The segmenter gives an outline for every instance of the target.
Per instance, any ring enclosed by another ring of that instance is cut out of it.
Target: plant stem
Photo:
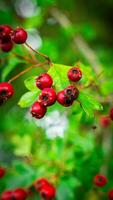
[[[18,74],[10,79],[8,82],[9,83],[10,83],[18,78],[33,68],[42,66],[46,64],[48,64],[47,60],[46,62],[42,63],[40,63],[36,65],[31,66],[23,71],[22,71]]]
[[[30,49],[37,54],[41,56],[47,60],[49,64],[52,63],[49,57],[46,55],[35,50],[27,43],[24,44]]]

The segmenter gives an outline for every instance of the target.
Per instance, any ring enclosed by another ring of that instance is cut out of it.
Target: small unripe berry
[[[44,186],[49,184],[49,183],[45,178],[42,178],[38,179],[36,182],[35,180],[34,186],[36,190],[36,191],[40,192],[41,190]]]
[[[11,190],[8,190],[4,191],[1,195],[1,200],[12,200],[12,196],[13,192]]]
[[[46,107],[43,106],[39,103],[41,102],[36,101],[38,102],[35,102],[32,106],[30,111],[33,117],[37,118],[38,119],[43,118],[43,117],[45,114],[47,110]]]
[[[108,198],[109,200],[113,200],[113,189],[111,189],[108,193]]]
[[[77,99],[77,98],[79,94],[79,92],[77,88],[73,86],[69,86],[63,90],[59,92],[58,91],[57,97],[57,101],[62,105],[66,107],[68,107],[72,105],[75,99]]]
[[[41,74],[41,75],[37,77],[36,81],[36,85],[39,89],[43,90],[45,88],[51,88],[51,87],[53,83],[53,81],[50,75],[46,73],[45,73]]]
[[[72,82],[76,82],[79,81],[82,77],[82,72],[78,67],[75,67],[71,68],[68,72],[68,76],[69,80],[74,81]]]
[[[46,185],[44,186],[43,186],[40,192],[41,197],[46,200],[53,200],[51,199],[55,198],[56,191],[54,187],[51,185]]]
[[[25,190],[22,188],[17,188],[17,189],[13,191],[13,194],[12,197],[13,195],[12,199],[19,200],[25,200],[26,199],[28,194],[27,194],[26,190]]]
[[[113,108],[111,108],[110,111],[109,115],[111,120],[113,120]]]
[[[0,178],[2,178],[5,174],[6,170],[4,169],[6,168],[0,167]]]
[[[99,174],[95,176],[93,182],[96,186],[101,187],[102,187],[106,185],[108,181],[106,177],[103,175]]]
[[[39,100],[41,104],[41,105],[46,106],[50,106],[54,104],[56,100],[56,93],[54,89],[52,88],[46,88],[42,90],[42,92],[39,96]]]
[[[16,28],[18,29],[14,30],[11,36],[13,42],[15,42],[17,44],[22,44],[26,42],[27,38],[27,32],[22,28]]]
[[[2,82],[1,84],[0,82],[0,97],[1,101],[5,101],[10,98],[11,98],[14,93],[14,91],[13,87],[10,83],[6,82]]]
[[[101,126],[106,128],[107,127],[110,125],[110,118],[106,116],[102,116],[100,119],[100,122]]]

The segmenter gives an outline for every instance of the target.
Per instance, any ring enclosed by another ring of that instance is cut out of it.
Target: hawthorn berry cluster
[[[11,190],[6,190],[1,194],[1,198],[0,199],[3,200],[26,200],[28,197],[33,195],[33,194],[30,189],[33,187],[35,190],[35,191],[39,193],[42,200],[52,200],[54,199],[56,194],[56,190],[54,186],[50,183],[49,183],[47,179],[43,178],[41,178],[37,180],[32,184],[32,187],[30,187],[27,189],[22,188],[18,188]],[[4,167],[0,167],[0,179],[4,177],[5,175],[6,171]]]
[[[45,73],[42,74],[36,78],[36,86],[41,90],[42,90],[40,95],[38,101],[34,102],[34,103],[31,108],[30,111],[33,117],[39,119],[43,117],[47,111],[47,107],[53,105],[56,101],[63,106],[68,107],[72,105],[73,103],[77,98],[79,94],[79,90],[75,87],[76,86],[70,85],[61,91],[59,91],[56,95],[56,92],[54,88],[52,88],[53,82],[52,78],[49,74]],[[81,70],[77,67],[74,67],[69,70],[67,75],[70,81],[76,82],[80,80],[82,76],[82,74]]]
[[[110,124],[112,120],[113,122],[113,108],[111,108],[109,112],[109,115],[107,116],[101,116],[100,121],[101,126],[105,128],[107,128]]]
[[[9,52],[13,47],[14,42],[16,44],[22,44],[26,42],[27,36],[27,32],[22,28],[16,28],[14,31],[13,28],[8,25],[0,25],[0,49],[4,52]]]
[[[96,185],[98,187],[104,187],[108,182],[108,181],[107,177],[101,174],[97,174],[94,178],[93,181],[94,185]],[[108,198],[109,200],[113,200],[113,189],[110,189],[108,192]]]

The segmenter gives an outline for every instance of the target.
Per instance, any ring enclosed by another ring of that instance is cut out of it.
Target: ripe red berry
[[[26,199],[28,194],[27,194],[26,190],[25,190],[22,188],[17,188],[17,189],[13,191],[12,198],[12,199],[19,200],[25,200]]]
[[[6,36],[3,36],[1,40],[0,45],[1,50],[5,52],[9,52],[13,47],[13,44],[9,35],[4,35]]]
[[[66,107],[71,106],[76,98],[78,97],[79,93],[78,89],[76,87],[72,86],[69,86],[63,90],[59,92],[58,91],[57,97],[57,101],[62,105]]]
[[[106,177],[103,175],[99,174],[95,176],[93,181],[96,186],[101,187],[105,186],[106,185],[108,181]]]
[[[110,118],[106,116],[102,116],[100,119],[100,122],[101,126],[106,128],[107,127],[110,125]]]
[[[5,174],[6,170],[4,169],[6,168],[0,167],[0,178],[2,178]]]
[[[34,188],[35,186],[36,191],[40,192],[41,190],[44,186],[49,184],[49,183],[45,178],[42,178],[38,179],[34,184]]]
[[[32,106],[30,111],[33,117],[37,118],[38,119],[43,118],[43,117],[45,114],[47,110],[46,107],[43,106],[39,103],[41,102],[36,101],[38,102],[35,102]]]
[[[41,105],[46,106],[50,106],[54,104],[56,100],[56,93],[54,89],[52,88],[46,88],[42,90],[42,92],[39,96],[39,100],[41,104]]]
[[[12,193],[14,193],[10,190],[7,190],[3,192],[1,196],[1,200],[12,200]]]
[[[68,72],[68,77],[71,81],[75,82],[79,81],[82,77],[82,72],[78,67],[75,67],[71,68]]]
[[[53,200],[51,199],[55,198],[56,191],[54,187],[51,185],[46,185],[44,186],[43,186],[40,192],[41,197],[46,200]]]
[[[2,102],[3,100],[3,102],[10,98],[11,98],[14,93],[14,91],[13,87],[10,83],[6,82],[2,82],[1,84],[0,82],[0,98]]]
[[[113,200],[113,189],[111,189],[108,193],[108,198],[109,200]]]
[[[11,33],[13,29],[8,25],[0,25],[0,38],[2,38],[2,37],[10,35],[10,33]]]
[[[53,83],[53,81],[50,75],[46,73],[41,74],[38,78],[37,76],[36,82],[36,86],[40,89],[43,90],[45,88],[51,88],[51,87]]]
[[[18,29],[14,30],[11,37],[13,42],[15,42],[17,44],[22,44],[26,42],[27,38],[27,32],[22,28],[16,28]]]
[[[109,115],[111,120],[113,120],[113,108],[111,108],[110,111]]]

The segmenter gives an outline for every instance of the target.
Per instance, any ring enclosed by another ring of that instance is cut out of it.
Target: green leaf
[[[38,96],[40,92],[40,90],[36,90],[38,91],[31,91],[24,94],[21,98],[18,103],[19,106],[24,108],[27,107],[31,106],[34,102],[35,101],[38,99]]]
[[[24,83],[27,89],[32,91],[33,90],[38,90],[38,88],[36,86],[36,78],[37,77],[33,76],[28,78],[24,81]]]
[[[58,89],[58,91],[63,89],[69,85],[70,83],[67,76],[67,73],[70,68],[70,66],[66,66],[61,64],[54,64],[50,69],[48,72],[52,77],[54,81],[54,85],[56,89],[57,91]]]
[[[102,110],[103,108],[101,104],[96,100],[95,101],[94,97],[87,94],[83,92],[80,92],[78,99],[80,102],[84,111],[87,115],[87,116],[92,117],[94,116],[94,110]]]

